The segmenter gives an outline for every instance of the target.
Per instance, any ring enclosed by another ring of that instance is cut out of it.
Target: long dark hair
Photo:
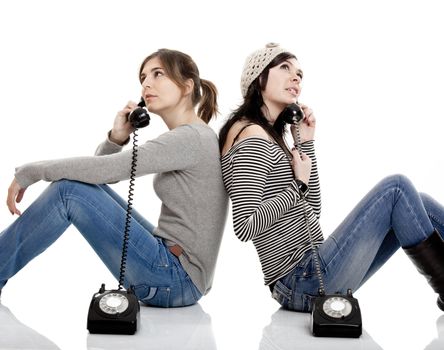
[[[207,123],[218,113],[217,96],[217,90],[215,85],[210,81],[200,78],[198,68],[196,64],[190,56],[180,51],[167,49],[159,49],[159,50],[145,58],[140,67],[139,72],[139,80],[146,63],[153,58],[158,57],[164,67],[165,71],[169,78],[177,84],[180,88],[184,89],[186,80],[191,79],[193,80],[194,86],[192,98],[193,107],[199,104],[197,114],[201,119]]]
[[[293,58],[296,59],[296,56],[290,53],[285,52],[278,55],[267,65],[259,76],[253,81],[249,87],[243,102],[237,109],[233,111],[219,131],[219,143],[220,151],[222,151],[224,145],[230,128],[238,121],[247,121],[261,126],[278,144],[286,154],[290,156],[290,153],[284,141],[284,135],[286,130],[285,123],[282,119],[278,118],[273,125],[269,123],[261,109],[264,104],[262,96],[262,91],[264,91],[268,80],[269,70],[274,67],[285,61]]]

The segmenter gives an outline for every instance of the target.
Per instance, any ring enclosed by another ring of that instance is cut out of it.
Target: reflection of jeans
[[[0,234],[0,288],[2,288],[8,279],[16,273],[31,260],[51,245],[67,228],[71,223],[78,229],[115,277],[118,279],[119,275],[123,235],[126,212],[126,202],[106,185],[93,185],[72,181],[63,180],[51,184],[14,223]],[[137,297],[143,302],[150,305],[164,307],[184,306],[196,303],[201,294],[183,269],[179,261],[168,249],[162,239],[152,235],[154,226],[133,210],[130,232],[124,286],[134,285]]]
[[[354,292],[385,263],[399,247],[406,247],[414,245],[426,239],[436,228],[440,233],[444,233],[444,207],[427,195],[418,193],[408,179],[401,175],[394,175],[384,179],[371,190],[338,227],[319,247],[320,262],[326,293],[331,294],[336,292],[345,293],[350,287]],[[273,291],[273,296],[283,307],[294,310],[307,312],[311,311],[311,303],[319,287],[319,283],[311,251],[305,255],[297,266],[289,274],[277,281]]]
[[[441,315],[437,320],[436,322],[438,337],[432,341],[425,349],[426,350],[440,350],[444,349],[444,315]]]
[[[2,305],[0,305],[0,349],[30,349],[37,350],[41,349],[48,350],[60,350],[60,348],[53,342],[34,330],[23,324],[13,315],[9,309]]]

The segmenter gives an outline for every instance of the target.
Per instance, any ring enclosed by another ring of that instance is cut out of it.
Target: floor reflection
[[[438,336],[438,337],[431,342],[425,349],[426,350],[440,350],[444,349],[444,315],[442,315],[437,319],[436,324]]]
[[[0,349],[45,349],[49,350],[56,349],[60,349],[59,347],[47,338],[21,323],[11,312],[8,308],[0,304]]]
[[[159,308],[141,307],[140,316],[140,325],[135,335],[105,335],[89,334],[87,338],[87,343],[88,349],[93,350],[105,349],[109,350],[116,349],[123,349],[127,350],[140,349],[167,349],[196,350],[204,349],[209,350],[217,350],[211,323],[211,317],[205,313],[200,305],[197,304],[189,307],[169,309]]]
[[[343,350],[376,349],[381,350],[382,348],[363,330],[362,336],[356,339],[340,338],[321,338],[312,336],[310,329],[310,315],[305,313],[299,313],[285,310],[281,308],[272,315],[270,324],[265,327],[263,331],[259,349],[264,350],[316,349],[323,350],[327,349],[332,350],[338,349]]]

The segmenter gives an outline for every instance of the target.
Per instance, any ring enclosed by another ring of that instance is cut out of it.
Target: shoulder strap
[[[241,134],[246,128],[252,125],[257,125],[254,123],[249,123],[245,125],[244,125],[237,134],[233,140],[233,142],[231,146],[232,147],[234,145]]]

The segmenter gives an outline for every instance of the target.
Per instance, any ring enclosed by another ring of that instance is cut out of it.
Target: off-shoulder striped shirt
[[[242,241],[252,241],[258,253],[266,285],[271,284],[291,271],[300,260],[307,250],[311,249],[304,211],[304,200],[311,232],[315,245],[319,245],[323,240],[319,220],[321,208],[321,201],[319,181],[313,140],[301,144],[301,150],[312,159],[312,169],[308,185],[309,189],[303,199],[299,193],[289,158],[277,144],[255,136],[243,139],[232,147],[222,158],[222,171],[224,183],[231,199],[234,230],[237,237]]]

